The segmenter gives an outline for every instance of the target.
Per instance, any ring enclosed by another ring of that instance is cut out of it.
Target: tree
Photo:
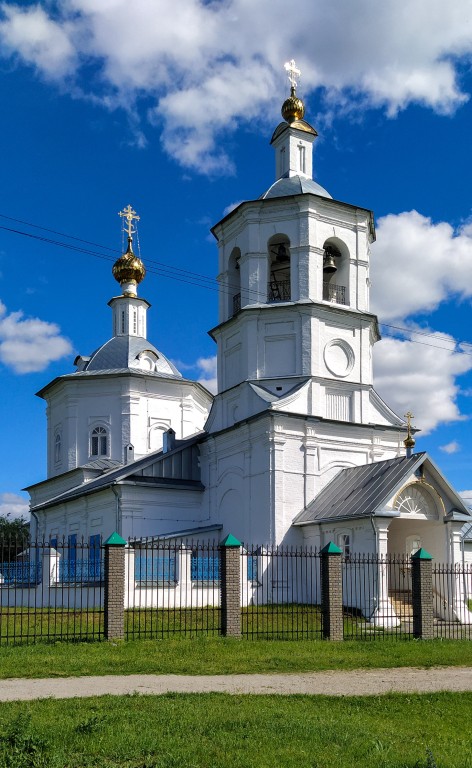
[[[8,562],[15,558],[23,549],[28,542],[29,538],[29,523],[22,517],[10,519],[9,515],[5,516],[0,516],[0,562]]]

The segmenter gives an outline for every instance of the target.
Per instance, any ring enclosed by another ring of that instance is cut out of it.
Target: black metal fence
[[[94,640],[103,638],[103,551],[99,540],[77,541],[76,537],[48,542],[30,542],[26,540],[7,540],[0,542],[0,644],[23,643],[34,643],[39,641],[78,640]]]
[[[320,569],[320,555],[314,550],[303,548],[274,547],[270,548],[254,547],[243,550],[241,560],[241,590],[242,620],[241,625],[242,635],[247,638],[263,638],[308,639],[321,638],[322,632]]]
[[[405,556],[389,556],[383,557],[359,555],[353,555],[344,559],[342,564],[343,576],[343,595],[344,635],[345,639],[366,639],[394,637],[413,637],[413,614],[411,560]]]
[[[144,542],[135,543],[125,551],[125,572],[126,576],[125,595],[125,635],[127,639],[143,637],[152,638],[178,635],[190,637],[197,634],[218,635],[221,631],[220,590],[220,576],[221,568],[219,545],[213,542],[170,543],[157,539],[149,539]]]
[[[66,640],[103,640],[107,631],[104,618],[105,580],[110,586],[111,572],[105,573],[104,545],[97,537],[79,541],[74,534],[63,540],[53,539],[47,542],[0,541],[0,644]],[[122,636],[129,638],[160,638],[172,636],[218,635],[225,631],[222,613],[222,552],[217,542],[184,542],[149,539],[129,543],[122,551],[124,566],[124,597],[121,615]],[[321,566],[322,554],[309,548],[240,547],[240,576],[232,577],[237,595],[240,588],[241,634],[246,638],[317,639],[323,637]],[[342,620],[345,639],[410,638],[414,636],[413,574],[411,560],[405,557],[349,556],[334,555],[341,567],[342,597]],[[432,562],[425,601],[430,603],[433,637],[472,639],[472,565],[447,566]]]
[[[472,611],[472,564],[464,563],[447,566],[433,563],[432,570],[433,606],[434,618],[434,636],[439,637],[461,639],[472,639],[472,625],[470,621],[470,615]]]

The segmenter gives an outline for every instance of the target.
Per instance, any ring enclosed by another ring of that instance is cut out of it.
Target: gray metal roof
[[[282,178],[278,180],[264,193],[260,197],[260,199],[268,199],[309,193],[331,199],[333,198],[323,187],[311,179],[299,176],[293,176],[288,178]]]
[[[95,351],[91,356],[90,360],[85,367],[85,372],[119,370],[137,367],[139,355],[147,350],[157,356],[156,373],[181,377],[180,373],[174,365],[146,339],[142,337],[125,335],[113,337]]]
[[[33,510],[39,510],[100,491],[118,483],[133,482],[137,484],[149,482],[154,485],[168,486],[172,482],[179,486],[181,480],[192,488],[203,489],[200,479],[200,471],[197,460],[184,462],[178,455],[191,450],[205,437],[205,433],[201,432],[191,437],[178,441],[175,449],[164,453],[162,449],[130,463],[108,471],[96,478],[83,483],[32,507]],[[157,469],[152,467],[157,464]]]
[[[361,518],[370,516],[390,498],[397,488],[422,462],[426,454],[422,452],[414,455],[409,458],[403,457],[373,463],[351,468],[342,469],[315,498],[294,520],[294,524],[300,524],[328,519]]]
[[[100,457],[100,458],[92,460],[84,464],[80,467],[84,469],[109,470],[121,467],[123,463],[110,458],[104,457]]]

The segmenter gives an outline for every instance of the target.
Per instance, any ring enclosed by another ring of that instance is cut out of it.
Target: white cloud
[[[195,362],[189,363],[179,360],[173,360],[174,365],[181,371],[194,372],[194,377],[214,395],[217,391],[217,357],[216,356],[204,357],[200,357]]]
[[[456,441],[450,441],[452,442],[446,444],[442,446],[440,446],[440,450],[448,454],[454,454],[460,451],[462,449],[461,448],[460,444]]]
[[[155,100],[148,117],[162,126],[164,148],[182,164],[208,172],[232,171],[231,161],[219,145],[218,136],[252,120],[274,120],[284,88],[283,62],[294,54],[304,74],[299,91],[304,96],[322,86],[327,107],[385,107],[390,116],[414,102],[444,113],[452,112],[469,96],[461,91],[457,66],[472,53],[472,20],[468,0],[457,0],[447,5],[440,0],[386,0],[372,8],[372,0],[339,0],[335,4],[322,0],[299,0],[296,13],[282,0],[203,2],[196,0],[181,0],[175,5],[163,0],[65,0],[58,4],[45,1],[25,8],[20,4],[3,2],[0,35],[6,55],[13,53],[44,76],[56,80],[67,77],[82,93],[109,108],[120,106],[133,110],[142,96]]]
[[[415,314],[430,312],[453,293],[460,298],[470,298],[472,294],[472,232],[469,226],[455,232],[451,225],[445,222],[435,223],[413,210],[396,215],[389,215],[378,220],[377,241],[372,248],[371,270],[372,288],[372,310],[379,315],[380,320],[389,321],[401,319]]]
[[[76,65],[76,53],[68,33],[72,28],[71,24],[66,21],[56,22],[51,19],[39,4],[28,8],[22,8],[18,5],[3,3],[1,9],[4,15],[4,19],[1,25],[1,37],[7,50],[17,54],[26,62],[34,64],[44,75],[54,79],[59,79],[71,73]]]
[[[409,338],[402,339],[386,337],[374,346],[374,381],[377,390],[382,397],[398,415],[402,416],[410,409],[414,415],[414,425],[421,429],[424,435],[440,424],[461,420],[465,418],[460,412],[456,400],[460,390],[455,377],[472,370],[472,357],[455,350],[454,341],[452,337],[442,333],[435,333],[427,342],[435,346],[427,346],[416,343]],[[441,351],[435,345],[444,347]]]
[[[10,520],[14,520],[22,517],[29,521],[30,517],[29,508],[29,504],[26,498],[15,493],[7,493],[0,493],[0,516],[6,517]]]
[[[36,318],[25,318],[21,311],[13,312],[8,314],[5,306],[0,301],[0,362],[14,371],[21,374],[43,370],[52,362],[60,359],[72,351],[71,343],[60,334],[60,329],[56,324],[47,322]]]
[[[217,391],[217,359],[215,355],[207,358],[202,357],[198,359],[195,366],[200,372],[198,381],[215,395]]]
[[[230,213],[234,210],[243,202],[245,202],[242,200],[238,200],[240,201],[230,203],[230,204],[225,207],[223,211],[223,217],[227,216]]]

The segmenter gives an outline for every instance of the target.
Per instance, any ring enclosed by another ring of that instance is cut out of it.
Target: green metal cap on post
[[[423,560],[432,560],[433,558],[425,549],[421,548],[420,548],[412,555],[411,556],[412,559]]]
[[[221,547],[239,547],[241,546],[241,542],[235,537],[231,534],[228,534],[223,540],[220,544]]]
[[[104,542],[104,546],[118,546],[122,547],[126,546],[127,542],[115,531],[114,533],[110,535],[108,539]]]
[[[323,554],[335,554],[340,555],[342,554],[342,550],[332,541],[331,541],[321,549],[320,553]]]

